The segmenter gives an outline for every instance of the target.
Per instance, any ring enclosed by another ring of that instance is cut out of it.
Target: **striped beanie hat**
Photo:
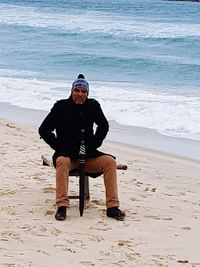
[[[89,85],[87,81],[86,81],[84,76],[83,74],[79,74],[78,77],[72,84],[71,92],[78,87],[80,87],[86,90],[88,95],[89,93]]]

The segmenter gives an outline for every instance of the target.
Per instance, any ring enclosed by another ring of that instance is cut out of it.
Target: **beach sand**
[[[200,187],[200,166],[199,161],[194,161],[128,145],[106,141],[100,149],[117,156],[117,163],[128,165],[128,170],[118,170],[118,183],[121,208],[126,211],[126,221],[116,221],[106,216],[103,180],[101,176],[95,179],[90,178],[90,189],[91,199],[82,217],[79,216],[78,199],[71,200],[71,204],[66,221],[62,222],[56,221],[54,217],[55,211],[55,168],[42,166],[41,154],[51,155],[53,151],[39,138],[36,126],[28,126],[9,121],[5,119],[0,119],[0,132],[1,180],[0,193],[1,209],[0,231],[1,235],[0,244],[0,267],[25,267],[29,266],[40,267],[55,266],[62,267],[97,266],[118,266],[140,267],[147,266],[173,266],[195,267],[200,266],[200,241],[199,237],[200,229],[200,199],[199,195]],[[78,194],[78,179],[73,176],[70,180],[70,194]]]

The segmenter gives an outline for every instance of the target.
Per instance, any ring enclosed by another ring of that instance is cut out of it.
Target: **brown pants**
[[[85,172],[103,172],[104,184],[105,185],[106,205],[107,208],[119,206],[119,202],[117,188],[116,161],[110,155],[105,155],[95,158],[87,159],[85,163]],[[75,168],[78,168],[79,164],[78,162],[73,160],[71,161],[69,157],[59,156],[56,161],[56,203],[57,207],[64,206],[69,207],[68,189],[69,175],[69,171]]]

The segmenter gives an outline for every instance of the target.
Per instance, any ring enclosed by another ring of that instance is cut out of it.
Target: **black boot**
[[[113,218],[117,220],[124,220],[125,214],[125,212],[120,210],[118,207],[110,207],[112,208],[107,208],[106,216],[107,215],[109,217]]]
[[[55,215],[55,219],[59,221],[62,221],[66,219],[67,208],[65,206],[62,206],[58,207],[58,208]]]

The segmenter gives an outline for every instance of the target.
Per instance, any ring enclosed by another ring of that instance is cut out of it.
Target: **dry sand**
[[[104,188],[102,178],[90,179],[90,186],[91,200],[82,217],[79,217],[78,200],[71,200],[71,204],[66,221],[62,222],[56,221],[54,217],[56,208],[54,204],[55,192],[55,169],[43,166],[41,159],[41,154],[52,154],[52,150],[39,138],[36,127],[27,127],[0,119],[0,154],[1,158],[0,217],[0,267],[26,267],[30,266],[39,267],[56,266],[61,267],[102,266],[139,267],[148,266],[195,267],[200,266],[200,166],[199,161],[189,160],[117,143],[105,142],[101,149],[117,156],[117,162],[128,165],[128,170],[118,170],[118,180],[121,209],[125,210],[127,215],[125,221],[116,221],[105,216],[105,208]],[[76,194],[78,190],[78,179],[73,177],[70,181],[70,194]]]

